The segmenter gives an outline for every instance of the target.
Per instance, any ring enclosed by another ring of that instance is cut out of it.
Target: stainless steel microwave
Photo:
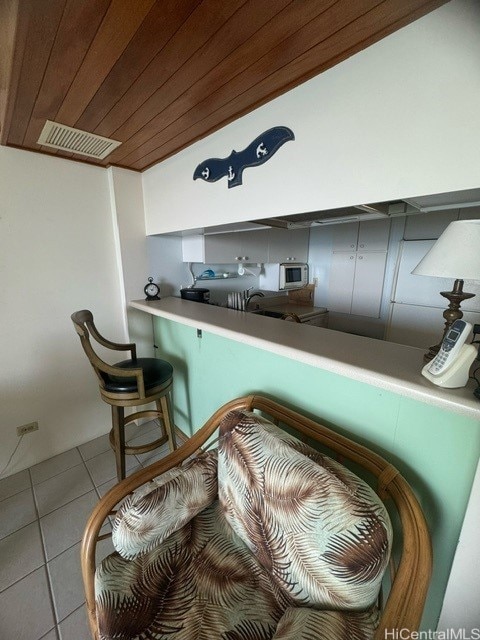
[[[271,291],[277,291],[302,288],[308,284],[308,265],[304,263],[283,263],[279,264],[265,264],[263,271],[260,275],[259,282],[259,288]]]

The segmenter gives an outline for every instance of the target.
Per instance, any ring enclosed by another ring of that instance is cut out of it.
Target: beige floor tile
[[[105,434],[78,447],[83,460],[88,460],[98,455],[107,451],[111,450],[111,448],[108,434]]]
[[[81,572],[80,555],[80,542],[65,551],[49,562],[47,565],[53,597],[57,623],[61,621],[82,605],[85,599]]]
[[[85,462],[93,480],[95,486],[99,486],[112,479],[116,478],[117,474],[116,469],[115,456],[113,451],[108,451]],[[132,455],[126,455],[126,465],[127,475],[130,475],[132,469],[138,465],[137,459]]]
[[[11,496],[15,495],[15,494],[25,490],[31,486],[31,482],[28,469],[9,476],[0,480],[0,501]]]
[[[44,564],[45,563],[39,526],[37,520],[12,534],[4,538],[0,542],[0,591],[10,586]]]
[[[34,485],[34,490],[39,516],[41,517],[68,503],[94,489],[94,487],[87,470],[82,463],[65,471],[39,484]]]
[[[32,489],[30,488],[5,499],[0,502],[0,539],[33,522],[37,517],[36,509],[34,501]]]
[[[82,462],[82,459],[77,449],[71,449],[34,466],[30,469],[33,485],[44,481]]]
[[[90,633],[88,622],[86,609],[84,605],[83,605],[60,623],[59,627],[61,640],[91,640],[92,637]]]
[[[81,540],[85,527],[88,518],[98,501],[98,497],[95,491],[92,491],[47,515],[41,518],[40,521],[45,548],[46,557],[48,561],[52,559]]]
[[[1,628],[2,638],[16,640],[38,640],[53,628],[54,620],[45,567],[41,567],[7,589],[0,594]],[[71,640],[76,636],[72,635]]]

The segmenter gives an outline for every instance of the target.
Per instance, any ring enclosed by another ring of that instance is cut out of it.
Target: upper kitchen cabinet
[[[227,263],[227,264],[240,262],[261,263],[267,261],[268,249],[268,238],[267,229],[256,231],[246,231],[221,234],[205,235],[205,262],[214,264],[219,263]]]
[[[290,230],[278,228],[261,228],[256,230],[189,236],[183,237],[183,261],[211,264],[262,263],[307,262],[309,233],[309,229],[300,229]]]
[[[379,220],[370,220],[354,223],[342,224],[336,225],[333,229],[333,252],[344,251],[350,252],[355,251],[387,251],[390,228],[390,219],[381,219]]]
[[[268,261],[268,229],[260,229],[262,230],[224,233],[207,235],[187,236],[183,238],[183,261],[210,264],[232,264],[244,262],[249,263],[263,263]]]
[[[307,262],[308,256],[309,228],[289,230],[280,228],[270,228],[268,231],[268,239],[269,243],[268,254],[268,263],[298,262]]]

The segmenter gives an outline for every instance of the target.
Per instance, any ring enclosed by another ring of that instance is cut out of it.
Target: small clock
[[[148,280],[148,284],[144,287],[144,291],[146,295],[146,300],[149,301],[156,300],[160,300],[159,293],[159,288],[157,284],[153,283],[153,278],[149,276]]]

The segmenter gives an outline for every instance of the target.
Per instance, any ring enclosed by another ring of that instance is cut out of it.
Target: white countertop
[[[282,321],[276,319],[235,310],[168,297],[158,301],[137,300],[130,302],[130,306],[154,315],[209,332],[290,358],[346,377],[461,414],[480,421],[480,401],[473,396],[474,383],[470,382],[464,389],[442,389],[428,382],[421,374],[424,350],[412,347],[317,327]]]

